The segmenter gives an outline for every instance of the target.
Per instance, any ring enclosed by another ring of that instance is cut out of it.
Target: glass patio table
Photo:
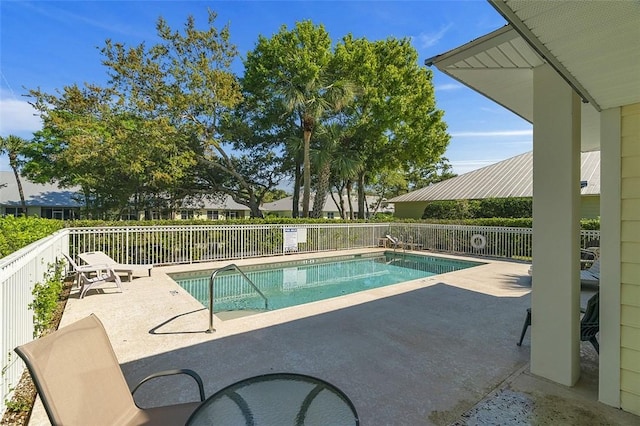
[[[188,419],[187,425],[227,425],[231,426],[246,425],[276,425],[280,426],[295,425],[340,426],[345,425],[359,425],[359,419],[353,404],[343,392],[334,386],[320,379],[306,375],[286,373],[274,373],[248,378],[222,389],[208,398]]]

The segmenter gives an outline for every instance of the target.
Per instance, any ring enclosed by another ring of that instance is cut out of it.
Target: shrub
[[[34,310],[34,338],[39,337],[51,327],[63,287],[63,279],[64,262],[60,261],[55,264],[49,264],[49,270],[45,275],[42,283],[39,282],[35,284],[32,293],[34,297],[33,302],[29,304],[29,309]]]
[[[0,218],[0,257],[4,257],[40,239],[48,236],[64,227],[64,222],[52,219],[45,219],[34,217],[19,217],[7,216]]]

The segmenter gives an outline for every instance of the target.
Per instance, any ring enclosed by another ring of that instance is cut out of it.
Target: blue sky
[[[106,69],[102,64],[99,50],[107,39],[133,46],[144,41],[150,45],[156,42],[155,24],[159,16],[163,16],[174,29],[181,28],[188,15],[193,15],[199,27],[206,27],[208,7],[218,13],[216,26],[230,25],[231,38],[242,56],[254,48],[259,34],[270,38],[283,25],[292,28],[297,21],[309,19],[316,24],[323,24],[335,42],[347,34],[377,40],[389,37],[409,37],[419,54],[420,66],[428,58],[452,49],[505,25],[504,19],[485,1],[251,1],[23,1],[1,0],[0,8],[0,136],[14,134],[30,139],[33,132],[41,127],[23,96],[29,89],[40,88],[50,93],[70,84],[87,82],[101,84],[107,82]],[[445,120],[452,138],[446,154],[456,173],[461,174],[531,150],[532,146],[532,128],[530,124],[498,105],[434,69],[437,108],[445,111]],[[0,170],[9,170],[6,158],[0,158]],[[242,74],[242,63],[238,61],[233,70]]]

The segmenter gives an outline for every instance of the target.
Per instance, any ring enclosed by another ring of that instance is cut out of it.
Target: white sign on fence
[[[284,253],[298,250],[298,228],[283,228],[283,232],[284,236],[283,241],[283,249]]]

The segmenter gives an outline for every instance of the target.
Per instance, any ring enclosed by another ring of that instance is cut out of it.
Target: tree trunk
[[[305,123],[304,133],[303,135],[304,141],[304,145],[303,184],[304,182],[303,191],[303,199],[302,203],[303,213],[303,217],[305,218],[309,217],[310,195],[311,174],[310,170],[311,166],[310,161],[310,147],[311,131]]]
[[[21,206],[22,210],[24,216],[27,216],[27,208],[23,188],[21,181],[19,172],[17,167],[13,164],[11,164],[15,177],[17,186],[18,189],[21,202]]]
[[[21,202],[21,206],[22,210],[24,216],[27,216],[27,209],[26,202],[22,185],[18,168],[18,163],[17,154],[15,150],[10,149],[8,153],[9,161],[10,166],[13,170]]]
[[[351,198],[351,194],[352,186],[350,179],[347,183],[346,190],[346,194],[349,207],[349,220],[354,220],[353,207]]]
[[[329,187],[329,183],[331,175],[331,165],[330,161],[326,161],[320,168],[317,186],[315,193],[313,208],[312,212],[311,217],[316,218],[321,218],[323,209],[325,204],[327,194]]]
[[[301,183],[301,174],[300,163],[297,157],[296,162],[294,176],[294,183],[292,201],[292,218],[299,218],[300,195]]]
[[[365,173],[363,172],[359,174],[358,181],[358,219],[365,219],[365,187],[364,189]]]

